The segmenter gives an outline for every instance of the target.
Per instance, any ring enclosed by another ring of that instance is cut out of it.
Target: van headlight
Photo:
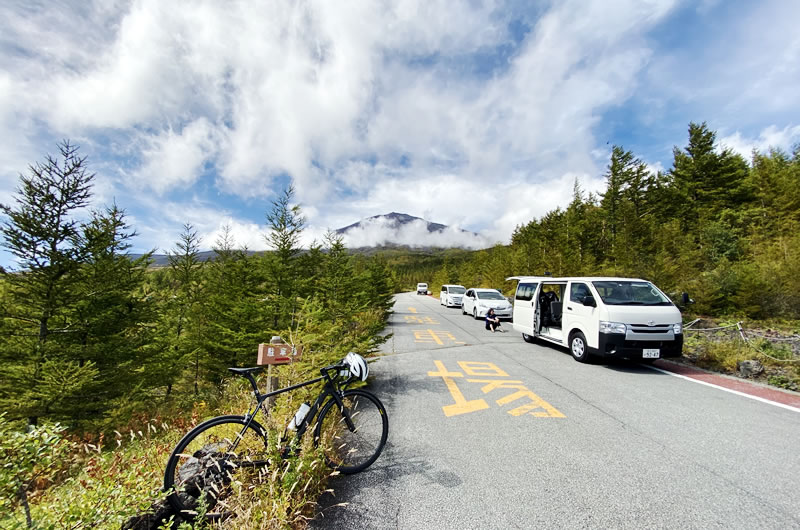
[[[675,335],[682,334],[682,323],[677,323],[673,324],[673,331]]]
[[[626,324],[622,323],[604,321],[600,321],[599,329],[600,333],[609,333],[626,334]]]

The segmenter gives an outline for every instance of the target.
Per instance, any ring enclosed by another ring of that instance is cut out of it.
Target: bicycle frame
[[[246,431],[250,426],[259,410],[263,409],[265,416],[267,412],[265,403],[271,397],[300,388],[325,381],[323,388],[304,418],[297,427],[295,439],[301,438],[329,396],[334,400],[344,416],[346,424],[351,431],[355,429],[349,414],[345,409],[340,395],[341,391],[328,372],[342,369],[338,364],[320,369],[321,376],[311,380],[263,394],[259,390],[254,377],[251,373],[242,374],[251,384],[257,403],[245,415],[245,424],[231,449],[235,450]]]

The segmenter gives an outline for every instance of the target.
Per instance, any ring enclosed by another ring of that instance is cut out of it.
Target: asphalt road
[[[800,413],[694,383],[635,364],[579,364],[562,348],[525,343],[517,332],[493,333],[458,309],[442,307],[434,297],[398,294],[390,327],[394,337],[384,346],[385,355],[370,366],[374,379],[370,387],[386,405],[390,425],[388,445],[376,463],[362,474],[334,478],[332,495],[324,494],[314,528],[504,529],[509,528],[800,528]]]

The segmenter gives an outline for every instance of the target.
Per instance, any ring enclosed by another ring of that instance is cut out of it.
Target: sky
[[[0,203],[12,205],[20,173],[56,150],[64,138],[78,145],[95,177],[92,207],[117,203],[137,233],[132,252],[173,250],[185,223],[190,223],[201,237],[201,249],[211,249],[227,225],[238,245],[255,250],[265,249],[266,215],[273,201],[290,183],[307,222],[303,244],[321,240],[326,232],[378,214],[401,212],[454,227],[434,243],[476,247],[508,242],[514,228],[570,202],[576,179],[586,193],[602,191],[611,147],[620,144],[657,170],[669,170],[673,147],[686,145],[688,122],[707,122],[722,144],[749,157],[753,149],[790,148],[800,141],[800,2],[781,0],[624,0],[484,1],[474,0],[320,1],[2,0],[0,12]],[[428,246],[427,233],[416,225],[403,239]],[[359,243],[381,240],[383,227],[375,224],[373,232],[359,234]],[[461,229],[478,233],[481,237],[461,241]]]

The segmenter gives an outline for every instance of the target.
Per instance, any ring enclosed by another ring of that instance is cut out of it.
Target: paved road
[[[398,294],[390,326],[395,337],[385,345],[385,355],[372,365],[373,389],[385,403],[390,419],[389,443],[376,464],[360,474],[333,480],[334,494],[321,498],[322,510],[312,526],[319,528],[476,528],[487,529],[563,527],[582,528],[800,528],[800,413],[664,374],[636,364],[579,364],[563,349],[523,342],[518,332],[491,333],[458,309],[441,307],[436,298]]]

